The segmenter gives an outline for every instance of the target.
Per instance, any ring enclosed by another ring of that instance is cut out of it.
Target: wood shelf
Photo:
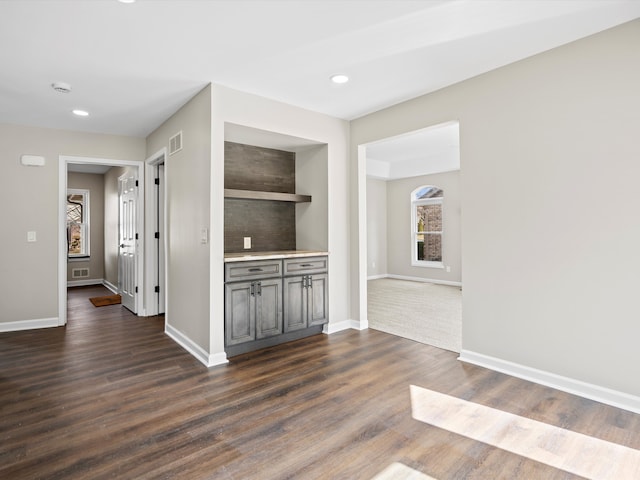
[[[287,193],[244,190],[230,189],[224,189],[224,197],[227,198],[243,199],[264,200],[269,200],[298,203],[311,202],[311,196],[309,195],[291,194]]]

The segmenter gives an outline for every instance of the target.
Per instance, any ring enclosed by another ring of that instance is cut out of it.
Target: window
[[[83,257],[87,257],[90,255],[89,222],[89,190],[67,189],[67,231],[68,257],[72,258]]]
[[[439,268],[443,268],[442,257],[442,240],[443,220],[442,216],[443,190],[435,186],[420,186],[411,193],[412,225],[412,265]]]

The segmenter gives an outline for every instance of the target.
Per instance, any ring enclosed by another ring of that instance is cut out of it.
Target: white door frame
[[[163,261],[165,266],[164,271],[164,286],[165,314],[166,316],[168,296],[167,294],[168,288],[167,267],[167,213],[166,190],[167,166],[167,148],[165,147],[155,153],[145,160],[145,183],[146,191],[145,201],[147,216],[147,220],[145,223],[146,252],[145,265],[146,278],[149,279],[145,288],[145,296],[148,300],[147,304],[147,315],[158,315],[158,306],[156,300],[155,283],[154,279],[158,278],[158,264],[156,260],[157,256],[155,237],[154,236],[156,229],[155,220],[158,214],[154,187],[155,183],[155,169],[157,165],[164,163],[165,169],[164,174],[164,182],[161,182],[160,187],[166,194],[162,196],[164,205],[163,211],[165,231],[161,235],[160,241],[164,247]]]
[[[137,227],[140,238],[136,257],[137,267],[137,281],[140,293],[136,299],[136,309],[139,316],[145,316],[144,303],[144,232],[144,163],[140,161],[107,159],[99,158],[59,155],[59,188],[58,249],[58,325],[62,326],[67,324],[67,264],[66,213],[67,167],[69,163],[75,164],[106,165],[121,167],[131,166],[137,168],[139,184],[137,208]]]

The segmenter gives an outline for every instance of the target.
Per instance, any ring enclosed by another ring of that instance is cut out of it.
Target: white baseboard
[[[389,278],[401,280],[405,280],[425,283],[429,283],[445,285],[452,286],[462,286],[462,282],[433,279],[428,279],[420,277],[404,276],[403,275],[387,274],[384,278]]]
[[[328,334],[332,334],[341,331],[350,329],[363,330],[368,328],[368,320],[360,321],[349,319],[344,321],[326,324],[323,329],[323,333]]]
[[[117,286],[106,280],[103,280],[102,283],[103,285],[115,294],[119,293],[118,292],[118,290]]]
[[[440,284],[444,285],[453,286],[462,286],[462,282],[433,279],[425,279],[427,278],[409,276],[390,274],[381,274],[367,277],[367,280],[374,280],[388,278],[426,283]]]
[[[508,361],[462,349],[459,360],[513,376],[519,378],[550,387],[619,408],[640,414],[640,397],[567,377],[529,367]]]
[[[83,280],[75,280],[67,281],[67,287],[89,286],[96,285],[102,285],[104,281],[103,279],[85,279]]]
[[[177,343],[207,367],[211,367],[223,364],[228,363],[226,353],[223,352],[214,354],[210,354],[203,349],[184,334],[167,323],[165,326],[165,333]]]
[[[49,318],[26,320],[7,322],[0,322],[0,332],[7,332],[27,330],[55,327],[60,326],[58,317],[54,318]]]

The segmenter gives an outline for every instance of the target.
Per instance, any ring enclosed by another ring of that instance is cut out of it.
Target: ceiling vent
[[[177,152],[181,150],[182,150],[182,131],[180,131],[170,138],[169,143],[169,155],[172,155]]]
[[[60,82],[55,82],[51,84],[51,86],[56,92],[63,93],[67,93],[71,92],[71,87],[68,83]]]

